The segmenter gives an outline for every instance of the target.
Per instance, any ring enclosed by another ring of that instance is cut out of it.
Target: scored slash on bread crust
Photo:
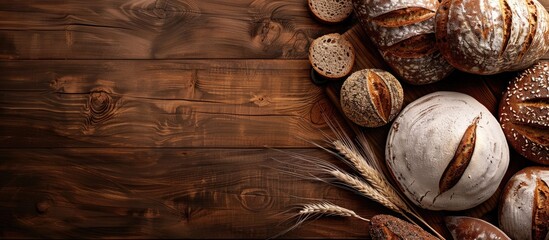
[[[352,12],[352,5],[351,0],[308,0],[308,5],[311,12],[315,18],[324,23],[331,24],[342,22],[350,16]]]
[[[547,62],[539,63],[528,69],[510,83],[500,102],[499,111],[499,120],[508,141],[511,146],[518,152],[529,160],[542,164],[549,165],[549,66]]]
[[[549,51],[549,16],[544,7],[536,0],[444,0],[437,12],[435,28],[437,44],[445,59],[457,69],[467,72],[486,75],[523,69],[531,65]]]
[[[378,127],[386,124],[397,116],[402,106],[404,94],[401,86],[397,79],[390,73],[379,69],[364,69],[354,73],[346,79],[341,90],[341,97],[340,102],[345,116],[360,126],[369,127]]]
[[[355,56],[354,48],[352,46],[350,42],[345,39],[338,33],[333,33],[322,36],[314,40],[311,44],[309,51],[309,59],[314,70],[322,76],[329,79],[338,79],[347,76],[351,71],[354,64]]]
[[[435,13],[438,7],[438,0],[382,0],[378,1],[358,0],[353,0],[353,6],[362,26],[377,47],[383,57],[388,64],[402,80],[412,84],[418,85],[432,83],[441,80],[453,71],[453,67],[443,59],[437,48],[433,37],[434,31]],[[433,38],[431,44],[426,44],[430,38]]]

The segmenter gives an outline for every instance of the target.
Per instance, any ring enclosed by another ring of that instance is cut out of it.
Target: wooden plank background
[[[339,188],[290,176],[281,172],[284,161],[292,161],[286,154],[265,147],[276,147],[289,152],[309,155],[337,164],[338,160],[309,143],[322,142],[323,132],[330,132],[321,116],[322,108],[341,121],[341,116],[322,87],[313,85],[309,79],[308,46],[314,38],[330,32],[343,33],[354,45],[358,54],[356,69],[371,67],[386,68],[364,33],[352,18],[339,25],[324,26],[311,18],[304,0],[103,0],[95,1],[73,0],[23,0],[0,2],[0,237],[107,238],[268,238],[289,227],[290,207],[316,199],[328,200],[354,210],[364,217],[389,212],[376,203]],[[445,81],[425,86],[404,85],[407,103],[425,94],[439,90],[451,90],[471,94],[495,114],[504,86],[517,73],[507,73],[494,76],[477,76],[456,72]],[[369,238],[367,224],[353,219],[321,218],[281,237]],[[388,127],[364,129],[378,156],[382,157]],[[490,203],[462,214],[475,215],[495,222],[493,207],[497,195]],[[437,229],[444,231],[440,217],[451,213],[425,211],[424,215]],[[529,164],[512,151],[512,169],[507,176]]]

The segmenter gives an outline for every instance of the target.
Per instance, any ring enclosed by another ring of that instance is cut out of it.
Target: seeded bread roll
[[[352,12],[352,5],[351,0],[308,0],[308,5],[310,10],[315,17],[315,18],[324,23],[331,24],[342,22],[350,16]]]
[[[523,72],[521,75],[511,82],[501,100],[499,110],[499,119],[504,132],[510,145],[518,152],[529,160],[542,164],[549,165],[549,67],[547,62],[543,63],[539,63]]]
[[[377,215],[371,218],[369,231],[370,235],[373,240],[394,240],[398,239],[417,240],[437,240],[437,238],[415,225],[409,223],[398,218],[388,215]]]
[[[332,33],[319,37],[312,42],[309,51],[309,59],[314,70],[322,76],[329,79],[339,79],[348,75],[351,71],[354,64],[355,56],[354,48],[352,46],[350,42],[345,39],[338,33]]]
[[[499,220],[500,228],[509,235],[512,239],[529,240],[545,240],[549,239],[549,167],[529,167],[518,172],[510,179],[505,188],[501,197],[499,212]]]
[[[437,12],[435,29],[437,44],[445,59],[457,69],[467,72],[486,75],[523,69],[531,65],[549,51],[549,15],[543,6],[536,0],[444,0]]]
[[[453,67],[444,60],[437,48],[434,33],[434,19],[438,4],[438,0],[382,0],[378,1],[362,0],[353,0],[353,5],[356,14],[361,24],[377,47],[384,59],[402,80],[415,85],[427,84],[441,80],[453,71]]]
[[[388,72],[378,69],[365,69],[356,72],[349,76],[342,86],[341,93],[341,104],[344,114],[351,120],[360,126],[369,127],[376,127],[384,125],[396,117],[402,106],[403,100],[403,90],[400,84],[396,78]]]
[[[464,210],[476,206],[491,197],[497,189],[507,169],[509,162],[509,151],[505,137],[495,117],[480,103],[470,96],[461,93],[451,92],[436,92],[420,98],[409,104],[394,121],[389,133],[386,146],[386,160],[388,168],[405,195],[414,203],[420,207],[433,210]]]

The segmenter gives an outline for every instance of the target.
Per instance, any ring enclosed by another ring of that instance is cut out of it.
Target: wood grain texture
[[[270,158],[290,161],[286,154],[270,150],[198,149],[136,149],[132,148],[106,149],[72,148],[66,149],[0,150],[0,177],[1,181],[0,210],[0,233],[1,237],[96,238],[262,238],[273,236],[288,227],[291,222],[280,224],[296,212],[288,211],[297,204],[310,203],[312,199],[327,200],[355,210],[358,214],[369,218],[375,214],[388,213],[377,204],[348,191],[317,181],[312,182],[287,175],[280,171],[281,163]],[[303,226],[283,237],[313,236],[320,237],[367,237],[367,224],[358,220],[327,217]],[[324,151],[315,149],[298,150],[292,152],[321,158],[334,163],[338,161]]]
[[[287,61],[275,60],[223,60],[215,61],[198,60],[192,61],[20,61],[0,62],[0,112],[0,128],[0,141],[4,147],[227,147],[256,147],[271,146],[296,147],[313,146],[301,139],[312,141],[322,140],[322,131],[329,130],[321,115],[321,110],[330,111],[331,106],[325,98],[322,89],[311,84],[309,77],[310,69],[308,61],[300,60]]]
[[[159,59],[194,58],[306,58],[309,44],[316,37],[334,31],[344,32],[349,23],[336,26],[325,26],[312,19],[308,12],[306,2],[301,0],[239,0],[227,1],[205,0],[103,0],[97,1],[75,0],[71,1],[55,0],[51,1],[26,0],[22,1],[0,1],[0,58],[9,59]]]

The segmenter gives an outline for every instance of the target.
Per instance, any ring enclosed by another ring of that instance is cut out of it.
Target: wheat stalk
[[[398,213],[402,213],[399,207],[390,201],[384,196],[374,188],[356,177],[336,169],[331,171],[330,170],[330,174],[343,183],[352,188],[356,190],[363,195],[369,198]]]
[[[331,216],[354,217],[359,219],[365,221],[369,222],[369,220],[362,217],[357,214],[352,210],[339,206],[329,202],[321,202],[317,203],[314,203],[303,205],[302,209],[297,213],[301,215],[306,215],[317,214]]]
[[[351,162],[358,171],[371,185],[375,189],[381,193],[385,198],[391,202],[399,208],[409,213],[412,213],[412,211],[406,204],[402,199],[395,189],[391,186],[383,175],[377,170],[369,164],[363,156],[355,151],[353,151],[351,147],[336,139],[333,143],[335,149],[344,156],[347,160]]]

